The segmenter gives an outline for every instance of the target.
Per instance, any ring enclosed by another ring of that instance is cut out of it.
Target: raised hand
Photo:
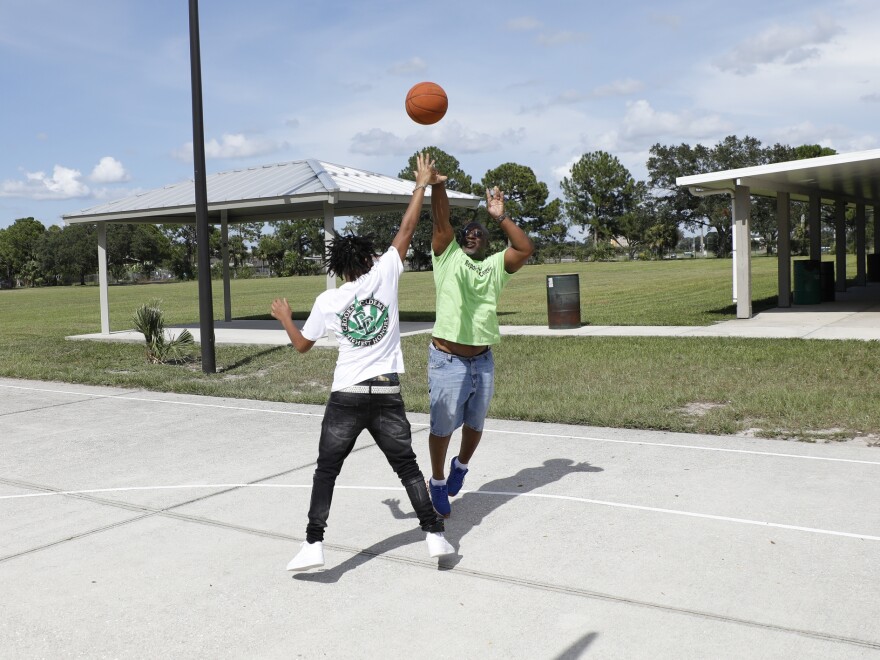
[[[283,322],[284,319],[290,320],[292,315],[291,309],[286,298],[277,298],[272,302],[271,309],[271,315],[278,320]]]
[[[490,216],[496,220],[502,217],[504,213],[504,199],[502,191],[496,186],[492,189],[486,189],[487,211]]]

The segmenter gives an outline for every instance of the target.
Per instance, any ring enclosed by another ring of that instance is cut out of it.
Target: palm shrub
[[[173,361],[179,361],[187,357],[185,349],[194,344],[194,338],[188,330],[184,329],[176,338],[170,339],[166,337],[164,319],[159,300],[153,300],[138,307],[133,318],[136,329],[144,335],[147,348],[146,353],[148,361],[154,364],[158,364]]]

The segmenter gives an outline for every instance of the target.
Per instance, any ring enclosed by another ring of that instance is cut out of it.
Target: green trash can
[[[794,278],[794,288],[793,303],[798,305],[817,304],[821,303],[821,262],[818,260],[797,260],[793,262]]]
[[[835,264],[831,261],[822,261],[820,269],[820,287],[821,291],[820,296],[821,302],[828,302],[835,301]]]
[[[562,274],[560,275],[547,275],[547,282],[548,328],[553,329],[565,329],[580,328],[581,322],[579,274]]]

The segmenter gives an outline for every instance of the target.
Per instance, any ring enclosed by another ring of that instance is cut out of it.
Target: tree
[[[632,209],[619,218],[618,224],[619,236],[626,240],[621,242],[632,259],[641,254],[649,253],[660,258],[664,253],[675,248],[678,238],[677,220],[667,215],[664,208],[650,195],[645,182],[637,182],[635,188],[634,201]]]
[[[283,245],[285,249],[282,272],[283,276],[316,274],[320,272],[324,248],[324,236],[323,223],[317,219],[299,219],[301,220],[286,221],[279,223],[276,228],[276,235]]]
[[[189,224],[171,225],[167,224],[160,226],[161,231],[171,242],[169,262],[169,267],[176,278],[183,280],[190,280],[196,277],[196,266],[195,259],[197,252],[196,229],[195,224]],[[209,241],[216,232],[214,225],[208,225]]]
[[[92,224],[74,224],[66,227],[50,226],[44,234],[40,251],[41,257],[41,265],[47,284],[69,284],[76,281],[84,285],[86,276],[96,272],[98,265],[96,227]]]
[[[174,249],[167,233],[155,225],[144,223],[129,223],[125,224],[111,224],[108,228],[107,236],[108,250],[108,268],[117,281],[124,278],[127,272],[134,269],[144,277],[150,277],[158,267],[173,259]]]
[[[7,277],[13,284],[17,281],[24,286],[35,286],[44,282],[44,275],[41,265],[41,249],[44,245],[45,226],[39,221],[31,217],[17,219],[0,234],[0,260],[5,264],[7,271]]]
[[[5,235],[7,230],[0,228],[0,288],[11,288],[14,284],[14,271],[9,257],[7,253],[7,239]]]
[[[764,238],[768,255],[770,255],[778,240],[778,224],[774,200],[758,198],[752,216],[752,229]],[[834,155],[838,153],[833,149],[815,144],[793,147],[777,143],[767,149],[767,163],[775,163]],[[790,215],[792,219],[792,251],[797,254],[807,254],[809,243],[807,227],[798,222],[801,218],[805,219],[808,213],[808,202],[791,200]],[[833,225],[833,215],[823,214],[821,219]]]
[[[534,241],[538,257],[543,247],[563,243],[568,236],[568,225],[563,217],[560,200],[553,200],[548,204],[549,189],[545,183],[538,181],[532,169],[515,163],[505,163],[497,168],[487,171],[480,183],[473,186],[473,195],[485,195],[486,190],[497,186],[503,191],[505,199],[505,209]],[[489,220],[486,210],[481,208],[478,215],[490,232],[490,239],[501,244],[506,244],[506,236],[498,224]]]
[[[592,227],[595,239],[599,241],[611,239],[620,234],[620,218],[633,210],[636,183],[629,171],[620,162],[617,158],[603,151],[585,153],[571,168],[571,176],[562,178],[561,185],[565,198],[564,209],[573,224],[579,225],[583,228]]]
[[[731,200],[730,195],[722,194],[699,197],[676,185],[675,181],[678,177],[746,167],[768,163],[768,152],[762,148],[760,140],[747,136],[741,139],[735,136],[729,136],[710,149],[700,144],[694,147],[684,144],[668,148],[658,144],[651,147],[648,161],[649,183],[665,213],[694,231],[700,227],[710,227],[717,232],[716,253],[720,258],[730,255],[732,244]]]
[[[258,251],[261,257],[269,265],[270,273],[274,276],[281,276],[282,270],[282,266],[286,249],[282,241],[274,234],[261,237],[258,247]]]
[[[652,146],[647,164],[649,175],[649,184],[666,212],[675,216],[680,223],[691,229],[702,227],[710,228],[717,232],[714,250],[719,257],[729,256],[731,249],[731,198],[723,194],[699,197],[674,182],[679,177],[835,154],[834,150],[816,145],[802,145],[794,147],[777,143],[763,149],[760,141],[750,136],[743,137],[729,136],[713,147],[682,145],[669,147],[656,144]],[[769,255],[777,242],[778,226],[774,202],[770,198],[752,197],[750,229],[764,238]],[[799,217],[805,212],[801,203],[793,202],[792,217]],[[804,236],[796,236],[799,250],[803,247]]]

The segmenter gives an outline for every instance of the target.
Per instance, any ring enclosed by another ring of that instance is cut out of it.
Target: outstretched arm
[[[286,331],[295,349],[300,353],[304,353],[311,349],[315,342],[307,339],[303,336],[297,326],[293,323],[291,309],[286,298],[276,298],[271,305],[271,315],[275,318],[279,320]]]
[[[517,272],[526,262],[532,254],[534,249],[532,242],[523,230],[515,224],[510,215],[504,212],[504,201],[502,192],[497,186],[492,190],[486,189],[487,203],[487,211],[490,216],[497,221],[509,240],[510,245],[506,250],[504,254],[505,271],[511,274]]]
[[[454,238],[454,233],[450,221],[450,210],[448,198],[445,187],[446,176],[442,176],[442,180],[432,185],[431,205],[433,222],[432,243],[432,250],[435,255],[442,255]]]
[[[398,232],[392,242],[392,246],[398,251],[402,262],[404,261],[417,225],[424,198],[425,190],[434,176],[433,171],[434,163],[426,153],[417,154],[417,169],[414,173],[416,178],[416,184],[414,188],[411,200],[401,222]]]

